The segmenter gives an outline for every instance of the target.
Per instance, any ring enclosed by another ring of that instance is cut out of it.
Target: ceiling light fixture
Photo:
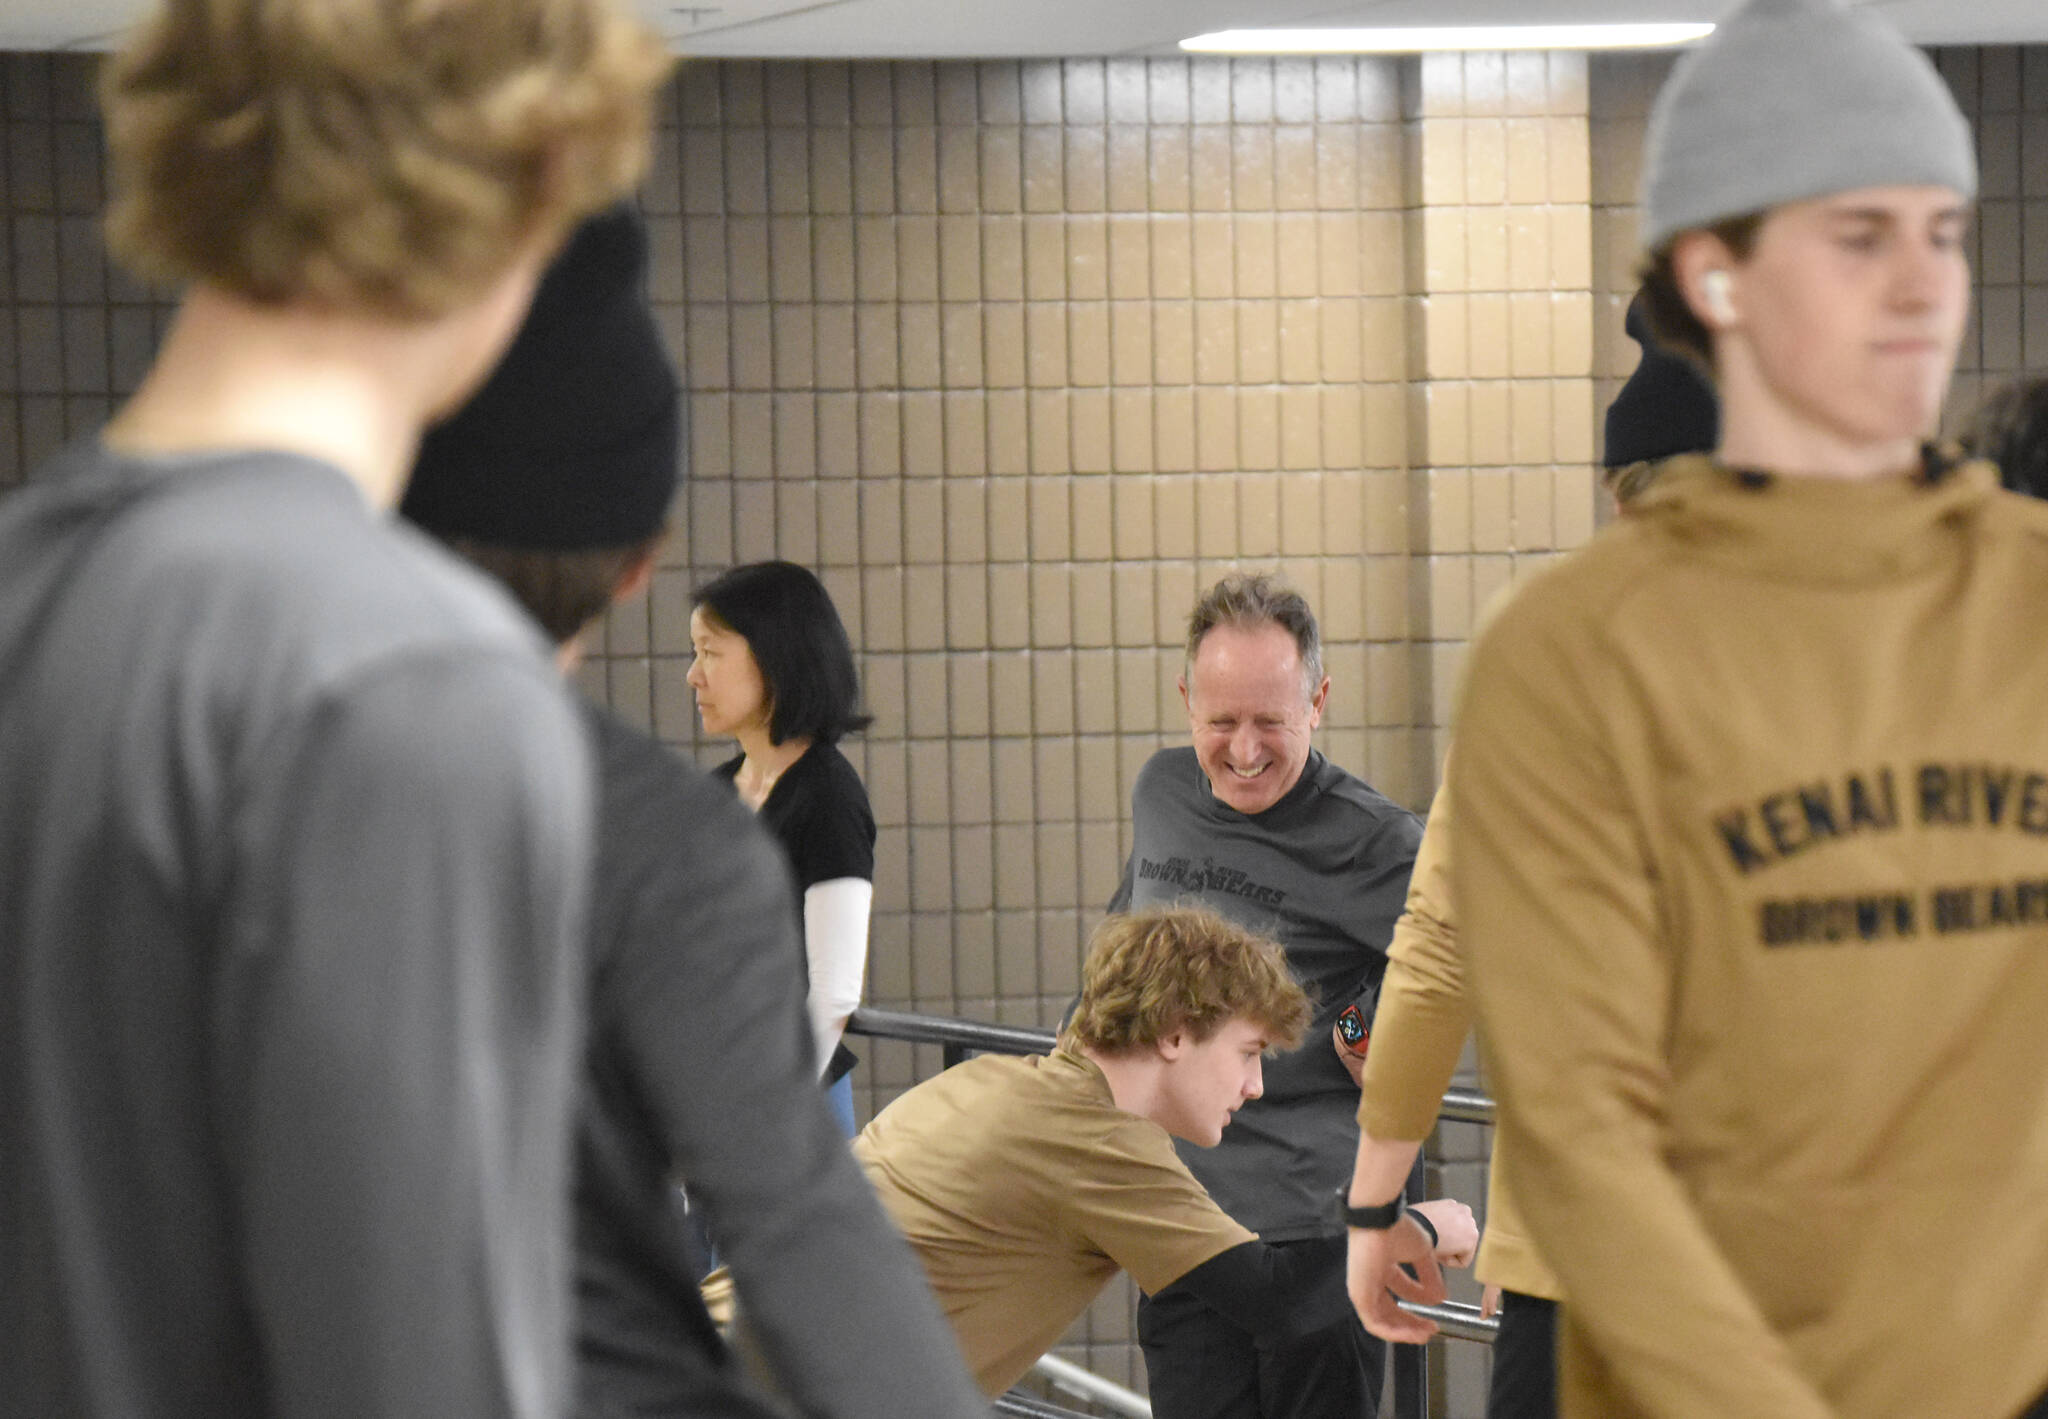
[[[1661,47],[1688,43],[1710,34],[1715,27],[1707,22],[1513,26],[1447,26],[1400,28],[1299,28],[1223,30],[1180,40],[1182,50],[1199,53],[1261,54],[1420,53],[1437,51],[1576,50]]]

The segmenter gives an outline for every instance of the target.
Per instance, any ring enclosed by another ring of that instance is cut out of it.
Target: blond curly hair
[[[1280,946],[1205,908],[1174,905],[1109,916],[1095,929],[1085,965],[1079,1003],[1064,1032],[1067,1042],[1109,1054],[1147,1046],[1184,1029],[1199,1043],[1231,1020],[1241,1016],[1256,1021],[1276,1048],[1298,1046],[1310,1020],[1311,1000],[1289,972]]]
[[[100,93],[113,174],[107,225],[109,251],[140,278],[169,285],[206,282],[258,303],[301,302],[413,319],[442,315],[477,299],[532,242],[550,243],[630,189],[645,168],[653,97],[671,64],[657,35],[611,0],[168,0],[103,71]]]

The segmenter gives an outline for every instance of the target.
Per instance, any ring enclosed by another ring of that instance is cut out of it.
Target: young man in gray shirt
[[[177,0],[117,58],[105,84],[115,253],[146,277],[188,287],[178,317],[144,383],[101,436],[74,445],[0,506],[0,1336],[0,1415],[10,1419],[554,1418],[567,1400],[568,1144],[590,817],[589,759],[581,727],[530,627],[488,582],[390,520],[421,429],[484,377],[517,324],[539,271],[570,225],[629,186],[644,162],[650,97],[668,64],[656,37],[600,0],[475,0],[430,8],[329,0]]]
[[[985,1410],[914,1257],[889,1223],[828,1112],[804,1008],[806,978],[787,868],[774,842],[727,788],[607,711],[587,704],[601,775],[588,973],[590,1007],[575,1156],[577,1419],[660,1415],[766,1419],[772,1412],[737,1371],[706,1315],[674,1185],[684,1179],[744,1290],[755,1332],[783,1391],[816,1419],[966,1419]],[[624,206],[586,223],[542,283],[525,326],[485,388],[426,439],[402,512],[501,580],[574,665],[589,622],[646,587],[678,476],[678,385],[645,298],[646,234],[636,213]]]
[[[1357,1080],[1332,1042],[1333,1025],[1349,1006],[1368,1019],[1421,834],[1420,820],[1310,747],[1329,692],[1314,615],[1302,597],[1264,576],[1232,574],[1205,593],[1191,615],[1183,690],[1193,746],[1160,751],[1141,770],[1133,795],[1133,848],[1110,911],[1195,900],[1281,943],[1293,974],[1319,1002],[1305,1045],[1276,1059],[1266,1074],[1264,1096],[1245,1105],[1218,1148],[1181,1150],[1192,1172],[1230,1215],[1269,1243],[1307,1245],[1328,1229],[1332,1196],[1345,1178],[1356,1147]],[[1294,1338],[1252,1337],[1186,1291],[1171,1288],[1140,1301],[1139,1324],[1155,1413],[1166,1419],[1367,1419],[1377,1411],[1385,1349],[1351,1315],[1321,1332]]]

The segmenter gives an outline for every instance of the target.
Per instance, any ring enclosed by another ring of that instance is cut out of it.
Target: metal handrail
[[[1439,1119],[1492,1126],[1496,1120],[1496,1105],[1492,1098],[1480,1091],[1453,1086],[1445,1091],[1439,1110]]]
[[[1010,1390],[993,1400],[993,1413],[1006,1419],[1089,1419],[1086,1416],[1025,1394]]]
[[[1097,1407],[1108,1409],[1125,1419],[1152,1419],[1153,1409],[1145,1398],[1126,1388],[1056,1355],[1045,1354],[1034,1365],[1033,1369],[1055,1387]]]
[[[1479,1307],[1457,1302],[1447,1302],[1440,1305],[1428,1305],[1401,1300],[1396,1302],[1403,1311],[1434,1321],[1444,1337],[1489,1344],[1493,1343],[1499,1331],[1498,1317],[1481,1317]]]
[[[958,1061],[953,1052],[980,1052],[1021,1055],[1049,1053],[1058,1042],[1055,1031],[861,1007],[852,1012],[845,1033],[928,1044],[939,1044],[948,1051],[947,1067]]]
[[[854,1011],[846,1027],[846,1034],[938,1045],[944,1049],[947,1068],[972,1052],[1024,1055],[1050,1052],[1057,1045],[1056,1031],[947,1017],[876,1009],[863,1006]],[[1490,1126],[1495,1120],[1494,1100],[1478,1090],[1454,1087],[1444,1093],[1439,1118]]]

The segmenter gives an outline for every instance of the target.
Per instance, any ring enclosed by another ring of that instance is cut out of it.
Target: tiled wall
[[[1977,285],[1974,329],[1964,345],[1950,399],[1951,418],[1970,412],[1989,393],[2017,376],[2048,374],[2048,46],[1940,50],[1938,65],[1975,125],[1981,176],[1980,204],[1972,262]]]
[[[170,309],[166,301],[129,280],[102,256],[97,225],[104,187],[91,62],[81,56],[0,54],[0,275],[0,491],[10,486],[63,441],[103,424],[116,397],[133,389],[153,352]]]
[[[783,555],[819,568],[859,644],[875,728],[852,746],[882,825],[870,999],[881,1005],[1049,1024],[1074,990],[1080,943],[1113,886],[1126,841],[1127,787],[1144,757],[1185,732],[1174,687],[1184,614],[1198,589],[1231,564],[1279,566],[1321,612],[1335,689],[1320,746],[1400,800],[1427,803],[1466,638],[1486,601],[1520,573],[1590,535],[1598,414],[1635,359],[1619,317],[1633,283],[1636,152],[1664,58],[1472,55],[1409,60],[700,65],[679,77],[643,198],[655,234],[654,295],[690,387],[691,478],[653,597],[610,617],[583,674],[591,691],[700,759],[730,752],[698,738],[686,683],[688,588],[734,562]],[[105,265],[94,225],[103,189],[87,59],[0,56],[0,489],[134,386],[162,329],[168,306]],[[1983,378],[2048,369],[2048,49],[1944,51],[1940,63],[1977,121],[1986,170],[1978,321],[1953,403],[1967,408]],[[1077,1359],[1137,1381],[1128,1289],[1116,1289],[1076,1329]],[[938,1065],[925,1051],[874,1043],[860,1078],[867,1110]],[[1439,1363],[1444,1414],[1478,1414],[1485,1353],[1455,1344]],[[1447,1188],[1477,1198],[1484,1135],[1447,1126],[1436,1151]]]
[[[1588,250],[1587,69],[1583,55],[1430,55],[1404,66],[1408,89],[1411,366],[1409,444],[1417,583],[1416,723],[1432,730],[1417,779],[1433,785],[1468,638],[1476,616],[1517,574],[1586,539],[1592,529],[1592,302]]]
[[[1654,54],[1610,54],[1591,57],[1589,72],[1591,167],[1592,178],[1590,223],[1593,285],[1599,312],[1595,325],[1595,405],[1603,413],[1637,362],[1639,349],[1623,330],[1624,314],[1637,286],[1640,255],[1638,244],[1639,190],[1644,133],[1650,106],[1673,61],[1670,56]]]
[[[687,587],[730,562],[781,554],[819,567],[860,645],[876,725],[856,748],[883,829],[872,998],[1036,1024],[1052,1022],[1074,989],[1078,944],[1116,882],[1128,786],[1143,758],[1184,731],[1174,683],[1185,614],[1199,587],[1236,562],[1281,566],[1321,611],[1335,687],[1322,747],[1403,799],[1426,793],[1413,734],[1402,132],[1397,65],[1347,61],[1290,64],[1147,63],[707,65],[686,70],[648,199],[658,250],[656,293],[686,355],[694,455],[684,532],[647,608],[617,614],[589,673],[619,707],[707,757],[728,747],[697,744],[685,672]],[[880,1049],[884,1087],[908,1081],[910,1064]]]

